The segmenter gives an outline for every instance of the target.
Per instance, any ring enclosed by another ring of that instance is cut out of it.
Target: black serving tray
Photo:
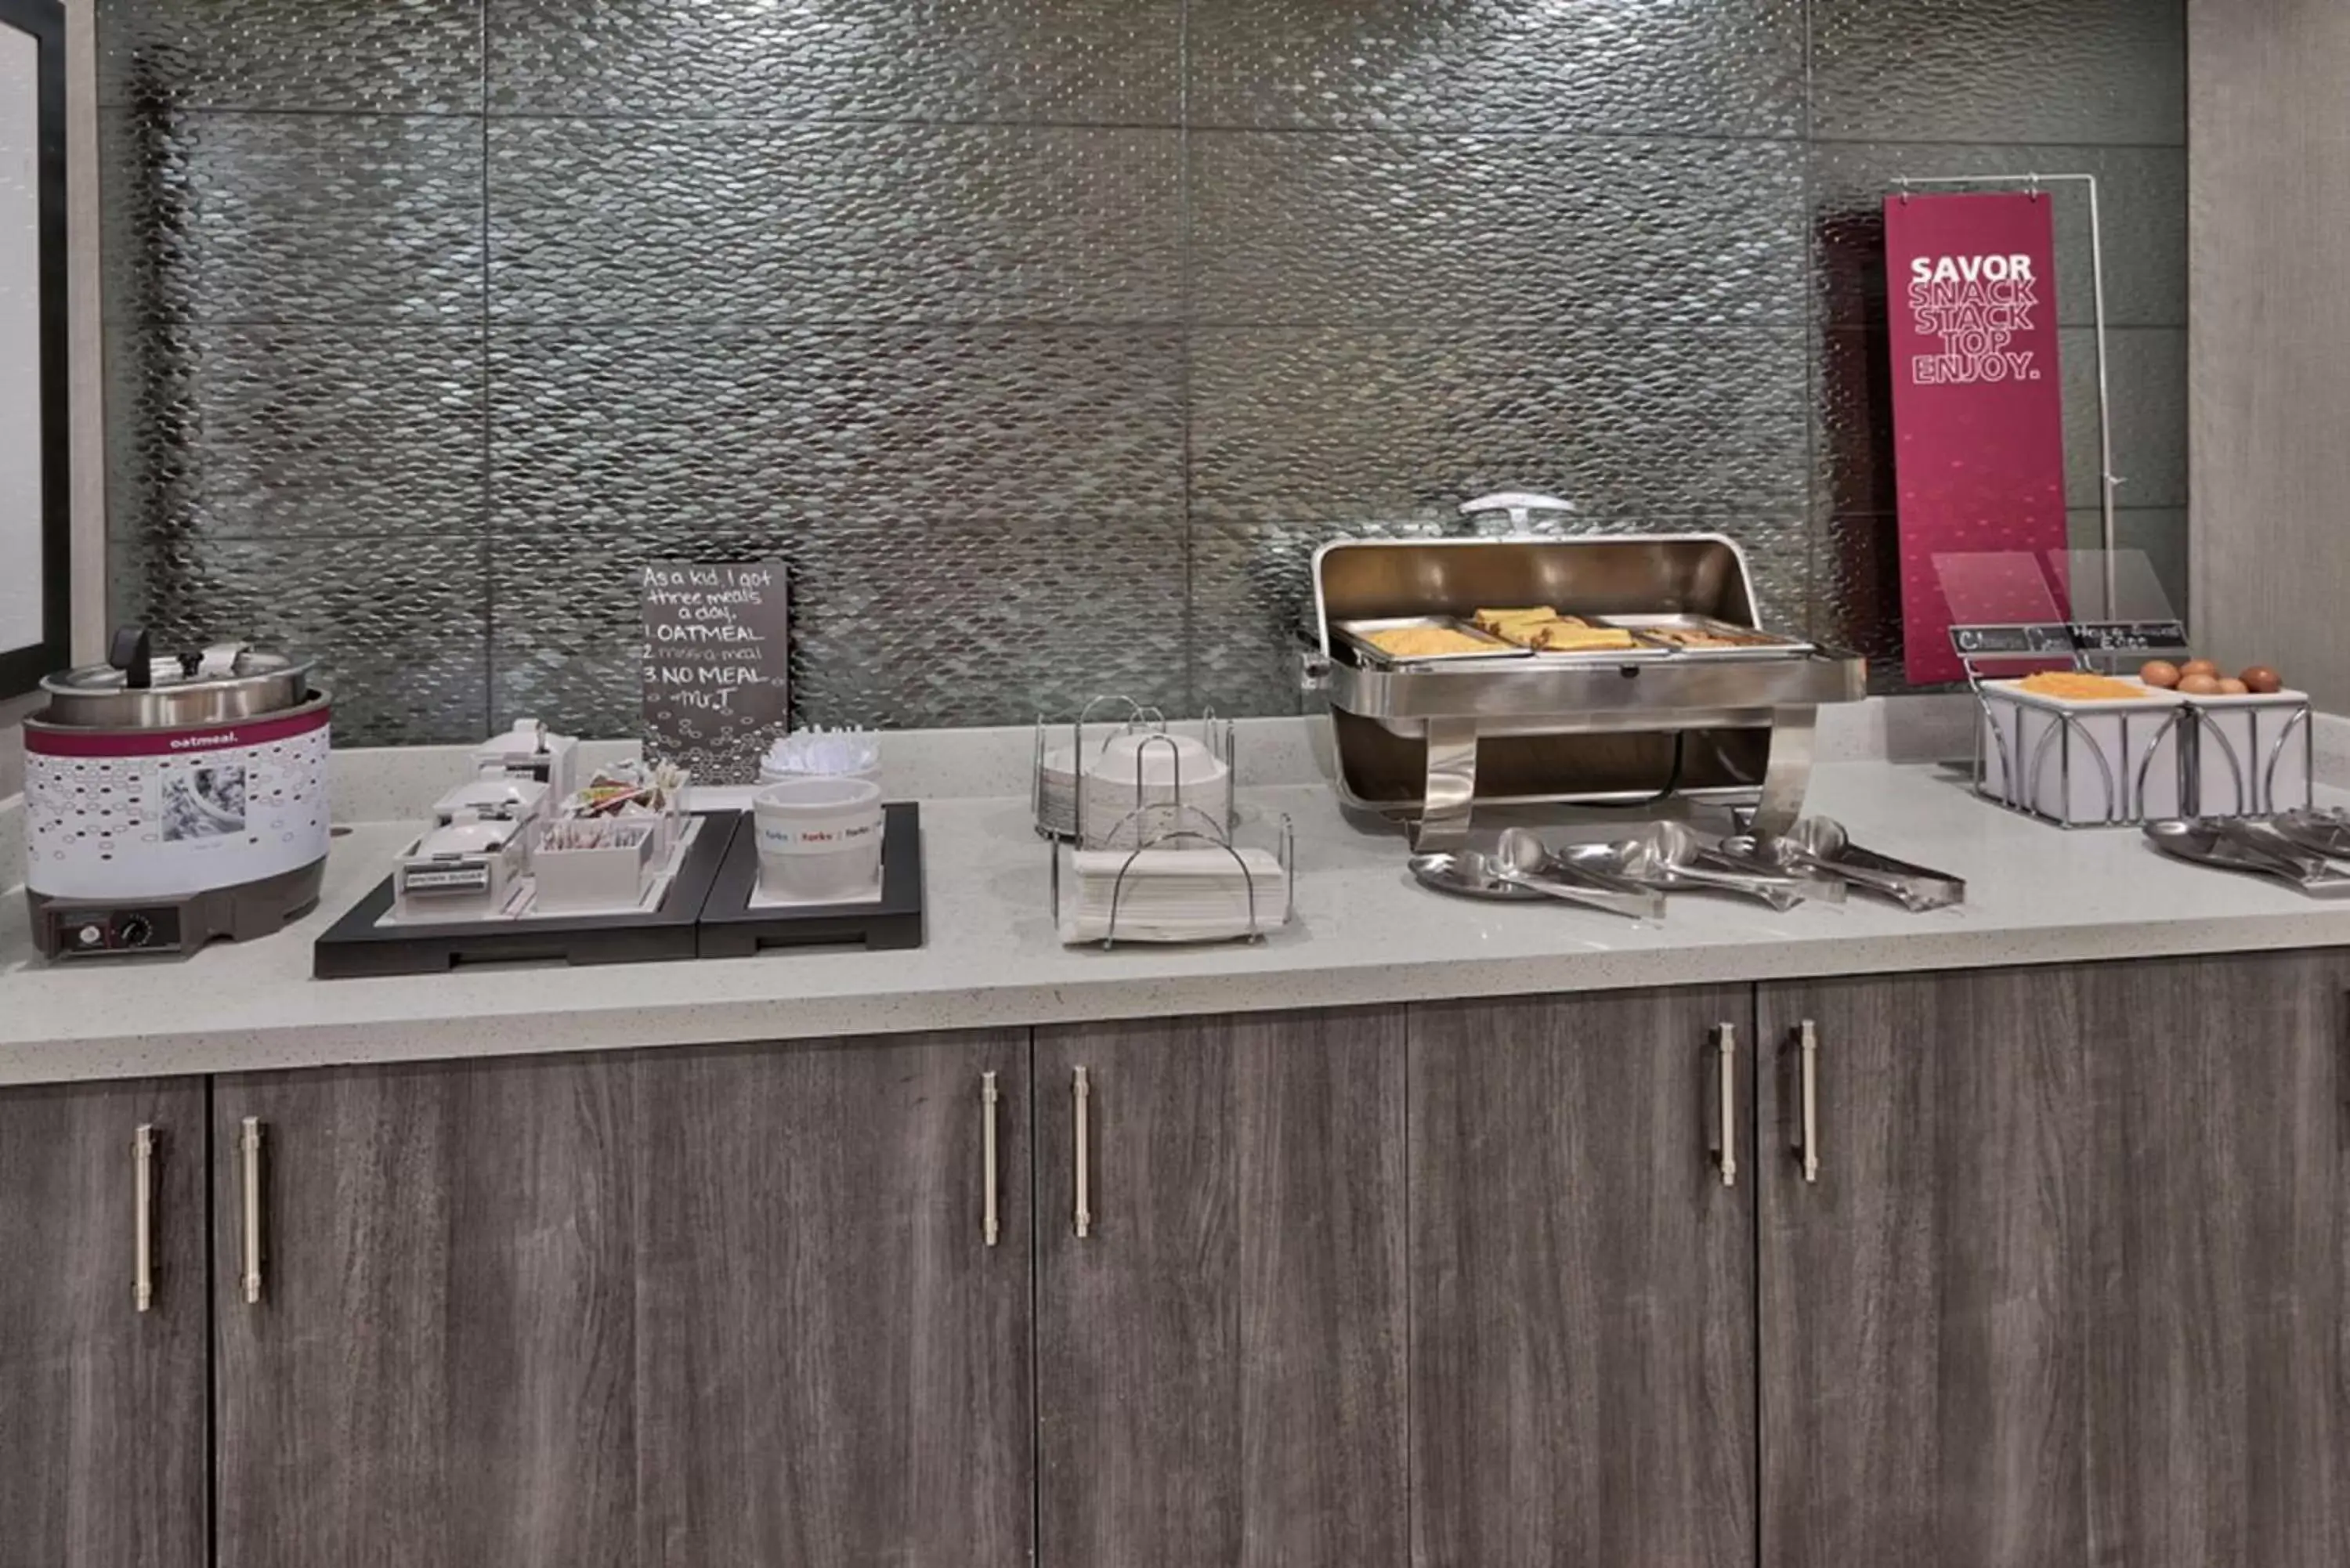
[[[702,826],[658,910],[383,927],[376,924],[393,902],[393,880],[389,877],[317,940],[314,946],[313,978],[328,979],[443,972],[460,965],[554,961],[577,965],[690,959],[698,956],[696,923],[734,838],[753,838],[742,826],[742,812],[696,813]]]
[[[736,833],[703,904],[698,929],[699,956],[705,958],[743,957],[775,948],[827,945],[859,945],[872,950],[908,950],[924,945],[923,877],[919,805],[913,802],[886,805],[881,897],[876,903],[752,908],[758,870],[756,832],[746,819]]]

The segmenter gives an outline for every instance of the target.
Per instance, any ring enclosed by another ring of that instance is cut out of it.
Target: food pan
[[[1481,630],[1457,617],[1435,615],[1346,620],[1334,623],[1339,639],[1351,646],[1364,661],[1386,668],[1407,668],[1464,662],[1483,663],[1498,659],[1529,658],[1531,650],[1513,645]],[[1385,630],[1422,627],[1448,629],[1482,639],[1491,644],[1491,649],[1412,656],[1395,656],[1368,640],[1369,635]]]
[[[1700,614],[1679,613],[1605,615],[1587,618],[1601,625],[1624,628],[1641,636],[1659,631],[1683,630],[1702,632],[1736,640],[1740,646],[1721,649],[1692,649],[1679,647],[1663,639],[1651,639],[1679,659],[1737,659],[1804,658],[1814,651],[1814,645]]]

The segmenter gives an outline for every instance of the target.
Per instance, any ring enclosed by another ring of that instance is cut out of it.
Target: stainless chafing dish
[[[1308,688],[1327,695],[1336,743],[1339,790],[1347,805],[1408,820],[1416,847],[1450,848],[1465,839],[1475,805],[1625,804],[1670,794],[1756,805],[1759,831],[1784,831],[1802,813],[1816,708],[1865,696],[1866,662],[1857,655],[1762,628],[1744,556],[1734,541],[1713,535],[1594,535],[1336,540],[1317,550],[1313,565],[1319,651],[1308,659]],[[1382,657],[1343,630],[1347,625],[1413,618],[1470,618],[1477,609],[1537,607],[1633,631],[1634,649],[1435,659]],[[1652,635],[1659,630],[1705,630],[1763,635],[1751,647],[1681,649]]]

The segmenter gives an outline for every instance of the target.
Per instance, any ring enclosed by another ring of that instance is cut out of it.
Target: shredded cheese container
[[[2177,693],[2115,679],[2110,685],[2130,688],[2135,696],[2074,697],[2033,690],[2021,680],[1985,680],[1976,687],[1981,704],[1976,772],[1976,789],[1994,800],[2068,827],[2120,825],[2181,815],[2190,790],[2183,763],[2189,718]]]

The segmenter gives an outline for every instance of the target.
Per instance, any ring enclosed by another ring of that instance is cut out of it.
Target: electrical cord
[[[1655,795],[1630,801],[1597,802],[1586,803],[1587,809],[1616,810],[1638,810],[1661,804],[1676,794],[1679,787],[1684,769],[1686,732],[1675,732],[1672,763],[1667,780],[1661,789]]]

